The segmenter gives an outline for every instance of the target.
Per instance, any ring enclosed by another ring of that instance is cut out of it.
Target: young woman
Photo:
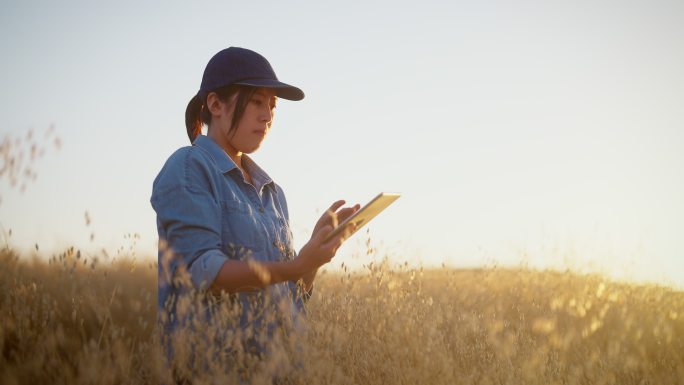
[[[178,150],[169,158],[154,181],[151,202],[156,214],[160,241],[159,260],[158,313],[165,337],[186,329],[201,330],[209,325],[219,325],[219,334],[210,338],[214,345],[221,345],[242,332],[241,341],[249,352],[265,353],[274,331],[287,324],[301,312],[303,301],[310,295],[318,268],[331,260],[347,235],[342,233],[327,242],[323,241],[335,225],[359,209],[359,205],[343,208],[344,200],[335,201],[315,225],[312,237],[297,254],[293,248],[287,204],[283,190],[247,155],[257,150],[271,129],[277,99],[301,100],[305,96],[300,89],[279,81],[267,60],[256,52],[241,48],[231,47],[216,54],[206,66],[199,92],[191,100],[186,111],[186,128],[192,145]],[[214,311],[220,293],[240,309],[231,316]],[[199,306],[183,304],[182,297],[191,292]],[[219,352],[230,347],[212,346]],[[202,127],[207,126],[206,135],[202,135]]]

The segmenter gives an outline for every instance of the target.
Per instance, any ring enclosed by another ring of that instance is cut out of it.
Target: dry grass
[[[414,270],[399,266],[391,269],[386,263],[368,267],[363,274],[322,274],[309,306],[308,333],[290,334],[287,341],[279,339],[271,357],[258,363],[241,359],[257,368],[247,372],[219,366],[192,375],[196,383],[236,382],[241,375],[245,383],[268,383],[274,367],[294,367],[286,376],[291,383],[364,384],[684,384],[684,293],[663,287],[615,283],[598,276],[583,276],[567,273],[504,269],[466,270]],[[73,384],[156,383],[165,376],[155,331],[156,293],[156,265],[138,266],[131,262],[101,263],[85,259],[72,249],[46,262],[25,260],[6,250],[0,254],[0,384],[68,383]]]

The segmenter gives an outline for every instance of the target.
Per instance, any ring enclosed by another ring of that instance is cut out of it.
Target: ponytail
[[[202,110],[203,104],[198,94],[191,99],[186,109],[185,116],[185,120],[186,128],[189,139],[192,144],[196,137],[201,134],[202,124],[202,120],[200,116]]]

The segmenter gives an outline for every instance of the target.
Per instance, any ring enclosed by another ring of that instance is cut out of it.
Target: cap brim
[[[304,97],[304,92],[300,89],[291,85],[276,80],[268,79],[249,79],[233,83],[235,84],[258,87],[271,88],[275,90],[276,96],[284,99],[296,101],[302,100]]]

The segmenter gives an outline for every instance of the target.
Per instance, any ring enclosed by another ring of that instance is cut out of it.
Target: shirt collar
[[[251,176],[257,186],[257,190],[259,190],[259,186],[265,186],[270,184],[274,184],[273,180],[270,177],[265,171],[258,166],[248,155],[244,154],[242,156],[242,165],[248,172]]]
[[[238,168],[234,161],[226,153],[214,140],[204,135],[198,135],[192,145],[203,149],[207,151],[218,167],[220,171],[224,174],[234,169]],[[254,180],[257,186],[265,186],[271,184],[275,184],[268,174],[255,163],[250,157],[243,153],[242,158],[243,166],[247,170]],[[277,192],[277,188],[276,190],[273,185],[273,190]]]
[[[198,135],[192,145],[203,149],[204,150],[209,153],[209,154],[216,164],[221,172],[224,174],[237,167],[237,166],[232,160],[218,144],[212,139],[204,135]]]

